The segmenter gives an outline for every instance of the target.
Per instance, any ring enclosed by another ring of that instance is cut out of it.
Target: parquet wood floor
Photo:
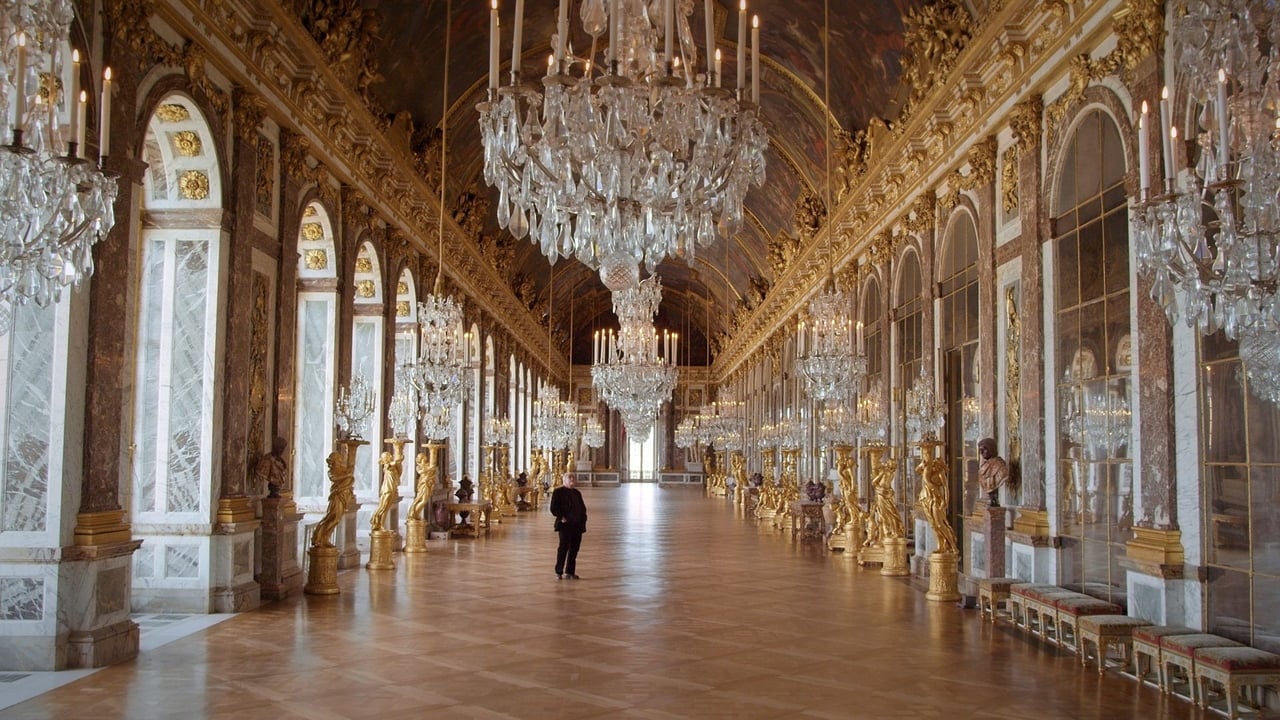
[[[555,580],[552,519],[544,512],[506,519],[487,539],[434,542],[427,556],[396,556],[397,570],[342,572],[339,597],[300,597],[240,615],[1,712],[3,719],[234,718],[238,720],[452,718],[846,718],[1163,719],[1200,717],[1200,711],[1125,678],[1082,670],[1075,659],[954,605],[932,603],[901,579],[890,579],[738,517],[726,500],[704,498],[699,489],[630,485],[583,490],[591,516],[578,566],[581,581]]]

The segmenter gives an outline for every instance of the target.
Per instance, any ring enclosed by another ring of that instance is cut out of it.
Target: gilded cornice
[[[889,261],[895,240],[876,242],[893,223],[900,221],[912,200],[935,184],[947,184],[950,191],[938,198],[939,209],[944,211],[956,188],[957,168],[968,162],[975,182],[986,174],[985,156],[991,157],[990,177],[994,177],[994,147],[979,149],[981,168],[974,164],[968,147],[976,135],[987,145],[1002,113],[1021,95],[1048,82],[1066,63],[1065,55],[1079,47],[1093,47],[1101,34],[1124,27],[1143,28],[1123,56],[1140,59],[1138,48],[1155,46],[1147,37],[1152,26],[1148,20],[1111,18],[1121,3],[1117,0],[1010,0],[986,16],[944,78],[940,76],[903,121],[870,134],[875,144],[867,173],[856,176],[831,217],[838,231],[860,239],[842,247],[834,265],[870,252],[873,265]],[[808,295],[812,294],[825,276],[811,271],[818,263],[821,248],[815,244],[802,248],[785,272],[774,278],[774,289],[713,362],[712,377],[723,377],[747,360]],[[1152,0],[1128,0],[1128,11],[1147,19]],[[918,171],[907,173],[908,162]]]
[[[256,147],[258,136],[258,131],[266,116],[266,107],[260,96],[249,92],[241,91],[237,96],[235,108],[234,123],[237,136],[241,141]]]
[[[205,62],[215,65],[227,77],[262,97],[284,127],[294,129],[309,145],[284,153],[287,168],[302,171],[302,178],[326,180],[329,174],[368,197],[370,209],[412,240],[419,254],[435,257],[436,220],[440,210],[438,198],[414,169],[412,160],[393,146],[355,88],[342,82],[313,38],[300,24],[295,13],[271,0],[126,0],[104,4],[117,34],[158,52],[171,53],[149,38],[147,17],[152,11],[181,34],[201,39],[203,46],[185,51],[189,71],[201,71]],[[461,294],[491,317],[500,318],[508,332],[535,357],[544,357],[533,345],[546,334],[490,264],[483,261],[475,244],[461,241],[462,234],[447,213],[444,222],[450,272]],[[554,358],[550,372],[557,377],[567,377],[568,367],[564,358]],[[319,162],[313,167],[304,159],[308,153]],[[168,54],[156,60],[173,65]],[[322,192],[333,183],[319,182]]]

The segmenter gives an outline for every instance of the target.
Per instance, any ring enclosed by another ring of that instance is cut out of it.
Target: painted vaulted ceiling
[[[484,97],[488,68],[488,3],[484,0],[454,0],[448,16],[445,0],[365,0],[366,9],[377,11],[381,21],[376,54],[381,78],[372,93],[411,147],[419,147],[441,125],[445,77],[445,29],[449,28],[446,206],[473,195],[469,209],[476,215],[462,226],[485,238],[519,296],[538,312],[551,312],[558,325],[572,330],[572,362],[590,363],[590,331],[614,324],[609,296],[594,272],[574,260],[560,260],[554,268],[529,240],[517,241],[498,228],[493,209],[497,194],[484,185],[477,104]],[[665,291],[656,325],[679,332],[687,339],[683,361],[700,365],[709,361],[708,339],[732,328],[732,317],[757,304],[774,279],[769,244],[785,235],[794,237],[795,206],[808,193],[822,199],[827,178],[827,145],[822,119],[827,115],[823,44],[824,0],[749,0],[748,12],[761,16],[762,75],[761,114],[770,134],[765,184],[747,194],[748,223],[735,236],[700,250],[692,267],[683,260],[667,260],[658,269]],[[878,120],[893,121],[905,94],[901,81],[904,44],[904,15],[927,3],[922,0],[828,0],[830,36],[830,112],[834,130],[854,132]],[[545,66],[558,0],[526,0],[523,65],[527,74]],[[719,48],[733,50],[738,42],[734,8],[725,0],[715,0],[713,29]],[[500,16],[504,34],[500,57],[509,58],[515,0],[500,0]],[[694,38],[703,38],[701,10],[691,13]],[[586,45],[589,37],[572,21],[574,45]],[[728,52],[724,72],[731,78],[734,52]],[[577,18],[580,0],[571,0],[570,18]],[[701,2],[676,0],[690,9]]]

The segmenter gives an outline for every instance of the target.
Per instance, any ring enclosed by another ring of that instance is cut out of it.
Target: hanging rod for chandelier
[[[522,81],[521,62],[524,0],[516,0],[510,84],[499,88],[497,0],[492,0],[489,93],[479,106],[486,184],[498,188],[497,221],[517,238],[529,237],[552,262],[572,255],[599,273],[607,288],[616,290],[636,282],[635,267],[642,262],[650,273],[668,255],[682,256],[692,263],[697,248],[739,228],[743,219],[743,199],[749,187],[763,184],[768,137],[759,117],[759,20],[754,17],[750,100],[746,84],[746,4],[742,0],[738,15],[737,91],[721,88],[719,50],[713,51],[712,0],[704,0],[707,54],[699,58],[689,23],[693,0],[583,0],[580,13],[583,28],[592,40],[587,54],[578,56],[568,41],[568,0],[561,0],[545,76],[538,81]]]

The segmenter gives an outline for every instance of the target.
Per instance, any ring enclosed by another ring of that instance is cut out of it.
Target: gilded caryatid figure
[[[345,454],[335,451],[329,454],[326,461],[328,466],[331,483],[331,489],[325,514],[315,525],[312,537],[312,548],[334,548],[333,534],[343,516],[355,502],[354,485],[354,475],[347,466]]]
[[[408,514],[410,519],[425,520],[424,516],[426,505],[434,489],[437,472],[435,465],[432,461],[435,453],[428,453],[418,453],[415,464],[416,478],[414,498],[410,506]]]
[[[529,479],[531,484],[536,488],[542,488],[547,468],[542,448],[535,448],[531,454]]]
[[[935,552],[954,555],[957,551],[957,540],[948,516],[950,499],[947,462],[936,454],[942,443],[935,441],[920,442],[921,460],[915,469],[921,480],[921,487],[918,498],[919,504],[937,539],[938,546]]]
[[[863,515],[859,502],[852,448],[843,445],[836,447],[836,468],[839,480],[840,500],[833,505],[834,519],[831,535],[844,534],[852,524],[860,529]]]
[[[742,452],[736,451],[731,454],[731,462],[732,472],[737,490],[741,494],[746,487],[747,483],[746,460]]]
[[[403,457],[387,450],[381,453],[379,463],[383,469],[378,505],[371,517],[371,531],[386,531],[385,520],[390,510],[400,499],[398,492],[398,488],[402,472]]]
[[[893,478],[897,468],[897,461],[890,456],[873,463],[872,472],[872,484],[874,495],[872,502],[871,519],[868,535],[864,546],[882,545],[886,540],[900,539],[905,537],[905,527],[894,498]]]

